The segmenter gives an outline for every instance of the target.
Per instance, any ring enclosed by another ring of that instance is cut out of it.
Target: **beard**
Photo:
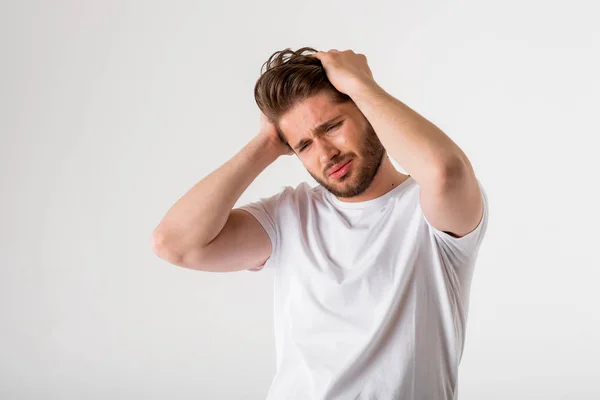
[[[316,176],[312,172],[308,171],[311,176],[322,186],[336,197],[345,198],[350,198],[362,194],[370,185],[377,173],[383,160],[386,150],[377,136],[371,124],[367,120],[364,132],[363,139],[359,146],[360,158],[354,153],[350,153],[348,157],[340,157],[339,160],[353,160],[352,168],[342,177],[333,184],[329,184],[321,178]],[[359,163],[356,162],[358,158]]]

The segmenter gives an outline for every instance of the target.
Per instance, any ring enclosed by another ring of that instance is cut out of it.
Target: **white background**
[[[0,399],[264,399],[275,370],[272,306],[272,271],[218,274],[184,269],[160,260],[151,250],[151,233],[169,207],[198,181],[231,158],[258,132],[259,116],[252,89],[269,54],[285,48],[349,49],[365,54],[376,79],[384,89],[435,123],[466,152],[489,196],[490,219],[473,280],[466,346],[459,373],[460,399],[600,399],[600,341],[599,180],[600,36],[598,3],[591,1],[327,1],[270,2],[164,1],[13,1],[0,2]],[[254,181],[236,205],[241,205],[303,181],[314,182],[295,155],[277,160]]]

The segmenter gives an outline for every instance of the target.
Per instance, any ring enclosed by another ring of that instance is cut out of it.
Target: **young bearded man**
[[[391,399],[457,399],[458,364],[463,353],[471,280],[480,245],[487,229],[488,213],[487,196],[465,154],[444,132],[382,89],[375,81],[364,56],[351,50],[322,52],[307,47],[294,51],[288,49],[272,54],[255,87],[255,98],[261,113],[260,132],[233,158],[199,182],[170,209],[153,234],[153,248],[158,256],[178,266],[212,272],[271,269],[274,273],[276,361],[277,369],[266,400]],[[304,182],[238,208],[232,208],[253,180],[281,155],[295,155],[318,184],[315,188]],[[390,156],[408,172],[408,176],[394,169]]]

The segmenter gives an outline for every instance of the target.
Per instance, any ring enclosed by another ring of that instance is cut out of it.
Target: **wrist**
[[[381,86],[380,86],[373,80],[358,80],[353,86],[352,92],[348,94],[354,102],[361,101],[366,98],[374,96],[378,96],[382,95],[386,93]]]
[[[280,151],[275,143],[269,137],[265,135],[259,134],[253,138],[250,144],[260,156],[263,159],[269,164],[277,159],[281,155]]]

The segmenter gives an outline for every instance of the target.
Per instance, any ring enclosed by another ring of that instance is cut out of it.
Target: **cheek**
[[[351,136],[342,136],[337,143],[337,144],[340,148],[341,152],[345,154],[349,153],[354,152],[356,153],[359,147],[360,146],[357,146],[356,138],[355,138]]]
[[[309,162],[306,161],[308,160],[303,160],[302,163],[304,167],[307,171],[312,172],[314,173],[315,169],[313,163]]]
[[[339,135],[331,140],[332,145],[336,146],[341,149],[347,148],[349,143],[351,143],[347,135]]]

